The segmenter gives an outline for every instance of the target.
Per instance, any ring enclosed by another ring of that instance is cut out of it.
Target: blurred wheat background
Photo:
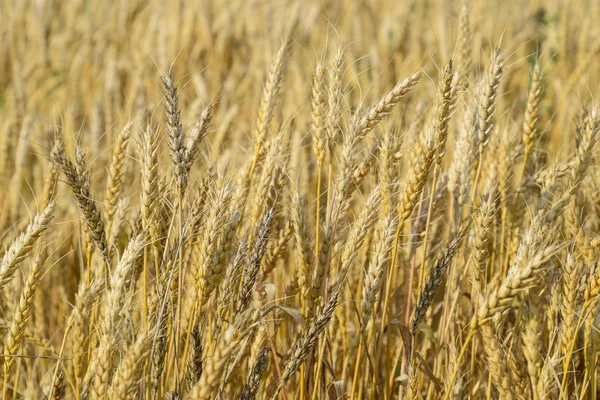
[[[0,327],[2,399],[475,399],[596,399],[599,392],[600,322],[600,180],[596,160],[600,115],[596,108],[600,76],[600,2],[596,0],[465,1],[318,0],[178,0],[0,0]]]

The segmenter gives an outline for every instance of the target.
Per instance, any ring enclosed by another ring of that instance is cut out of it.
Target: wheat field
[[[595,99],[600,95],[600,1],[594,0],[407,0],[178,0],[0,0],[0,330],[2,399],[264,399],[268,400],[365,399],[596,399],[600,391],[600,181],[597,145],[600,121]]]

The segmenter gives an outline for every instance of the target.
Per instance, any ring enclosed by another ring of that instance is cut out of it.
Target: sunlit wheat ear
[[[560,357],[556,351],[556,354],[548,354],[545,359],[540,374],[540,378],[536,387],[538,398],[543,399],[557,397],[558,395],[558,385],[555,377],[556,369],[560,363]]]
[[[188,232],[186,240],[187,244],[191,246],[196,243],[201,233],[201,229],[204,227],[207,204],[209,204],[209,199],[213,186],[216,182],[216,176],[212,167],[209,167],[200,184],[200,186],[195,194],[195,198],[190,207],[189,215]]]
[[[233,311],[236,304],[236,298],[238,291],[238,285],[243,275],[244,267],[248,258],[248,241],[245,236],[239,240],[233,256],[228,262],[226,274],[221,285],[218,301],[217,300],[216,320],[213,332],[213,337],[217,338],[221,332],[223,325],[227,320]]]
[[[32,250],[36,242],[40,236],[47,228],[52,218],[52,214],[57,204],[50,202],[42,212],[36,215],[21,235],[15,239],[3,256],[0,265],[0,288],[5,287],[10,281],[19,265],[27,256]]]
[[[563,267],[562,286],[562,306],[561,313],[563,317],[563,321],[561,327],[561,348],[564,356],[570,352],[569,346],[577,333],[576,329],[578,308],[578,284],[581,275],[579,263],[575,261],[572,253],[568,253]]]
[[[357,137],[363,137],[379,123],[385,116],[389,114],[394,106],[406,95],[410,92],[419,81],[423,73],[419,71],[414,73],[410,76],[397,84],[387,95],[379,100],[375,105],[365,112],[354,128],[356,133],[355,133]]]
[[[419,296],[411,322],[410,328],[414,335],[420,322],[433,301],[438,289],[445,277],[448,268],[453,258],[458,251],[467,230],[467,226],[463,226],[454,236],[450,242],[445,247],[432,268],[428,279]]]
[[[586,281],[583,286],[584,300],[584,308],[588,309],[591,306],[595,304],[600,294],[600,264],[597,260],[592,266],[588,274]]]
[[[185,155],[186,170],[189,175],[193,164],[196,159],[198,159],[198,150],[200,145],[208,133],[212,119],[212,112],[213,106],[211,105],[203,110],[198,121],[192,130],[187,141]]]
[[[497,334],[491,326],[485,325],[481,330],[481,334],[484,348],[488,361],[488,366],[491,378],[495,386],[502,398],[509,399],[515,399],[515,392],[511,378],[511,375],[507,363],[507,358],[506,351],[499,340]]]
[[[365,243],[366,238],[369,231],[377,221],[379,211],[379,207],[383,200],[379,187],[375,187],[365,202],[361,212],[357,220],[353,223],[347,240],[342,250],[340,257],[340,262],[338,275],[335,282],[344,280],[349,270],[358,256],[359,252]]]
[[[323,308],[314,316],[310,326],[295,343],[291,350],[289,358],[283,370],[282,375],[272,399],[276,400],[278,395],[292,376],[297,372],[299,368],[304,362],[307,356],[321,334],[331,319],[338,303],[340,294],[339,290],[341,285],[336,285],[333,293]]]
[[[141,198],[140,203],[142,219],[142,225],[144,229],[149,229],[152,224],[152,220],[156,217],[154,213],[156,206],[159,201],[158,183],[159,179],[158,150],[158,134],[152,127],[148,126],[143,130],[140,142],[139,156],[141,161]]]
[[[406,398],[412,400],[416,400],[422,398],[419,388],[418,381],[419,383],[419,374],[417,370],[409,365],[407,366],[408,376],[407,393]]]
[[[78,291],[75,298],[75,305],[69,317],[70,332],[65,332],[68,334],[67,349],[67,354],[71,354],[72,374],[75,390],[80,391],[83,379],[87,366],[87,356],[90,328],[90,317],[92,313],[92,306],[100,291],[101,286],[100,281],[92,281],[89,286],[83,282],[80,283]]]
[[[58,181],[59,170],[57,165],[50,160],[49,163],[49,168],[45,179],[43,192],[43,196],[41,204],[43,208],[47,207],[50,202],[54,199],[56,194]],[[59,153],[63,151],[64,144],[61,135],[56,135],[57,137],[52,145],[53,147],[53,152],[57,152]]]
[[[244,273],[237,305],[236,313],[240,314],[246,310],[251,300],[260,266],[261,263],[266,250],[267,242],[270,234],[271,224],[273,217],[273,212],[269,209],[265,214],[257,230],[257,234],[253,243],[253,247],[250,251],[244,271]]]
[[[114,335],[119,313],[123,305],[123,297],[131,278],[136,261],[140,255],[140,253],[144,246],[145,236],[143,232],[131,239],[127,247],[121,256],[118,263],[114,268],[110,280],[110,287],[105,296],[105,308],[103,318],[103,328],[108,335]]]
[[[311,283],[311,279],[315,266],[314,249],[313,240],[308,231],[308,225],[304,210],[304,204],[298,192],[294,195],[291,213],[292,223],[294,231],[294,237],[297,261],[296,278],[303,295],[308,295],[308,289]]]
[[[260,220],[265,212],[270,209],[274,209],[280,191],[285,168],[282,159],[282,136],[278,135],[268,146],[268,152],[265,157],[262,167],[262,172],[258,181],[255,195],[255,199],[251,215],[252,220],[256,221]]]
[[[498,89],[503,72],[504,58],[498,49],[494,49],[491,56],[488,74],[484,83],[479,102],[478,111],[478,120],[477,131],[479,147],[479,157],[481,158],[484,147],[487,145],[493,124],[493,120],[496,109],[496,101],[498,93]]]
[[[530,305],[525,315],[526,319],[525,323],[525,327],[521,334],[522,344],[522,351],[527,363],[527,371],[530,381],[532,389],[536,392],[537,384],[540,378],[541,369],[543,361],[543,350],[542,337],[543,333],[542,318],[533,307]]]
[[[435,162],[436,168],[439,167],[446,152],[446,143],[448,138],[451,114],[456,100],[455,77],[453,71],[453,62],[451,59],[443,70],[440,85],[438,92],[437,108],[434,123],[436,132],[437,152]]]
[[[536,243],[531,238],[532,233],[527,233],[525,239],[521,244],[514,262],[510,267],[506,277],[500,286],[492,289],[483,300],[477,312],[477,319],[480,325],[486,325],[492,317],[497,321],[502,319],[510,309],[515,296],[524,289],[530,287],[539,279],[539,275],[543,270],[548,260],[557,252],[558,248],[554,246],[535,248],[540,245]]]
[[[89,172],[79,170],[73,162],[62,153],[52,152],[52,159],[59,167],[66,178],[66,182],[70,189],[78,205],[79,209],[83,216],[84,221],[95,244],[108,264],[109,261],[109,250],[105,228],[102,216],[90,192],[89,183]]]
[[[120,362],[107,394],[109,399],[123,399],[136,391],[138,383],[143,371],[145,358],[150,346],[150,340],[146,333],[142,333],[126,350]]]
[[[114,145],[111,163],[109,168],[109,172],[106,189],[105,200],[107,226],[107,230],[110,234],[110,228],[113,222],[113,218],[117,210],[117,203],[121,194],[122,185],[123,181],[125,156],[127,156],[127,148],[132,129],[133,123],[129,122],[120,132],[117,137]]]
[[[524,153],[524,163],[526,163],[529,155],[532,151],[533,143],[538,133],[538,123],[540,102],[543,88],[541,71],[539,61],[538,61],[534,67],[531,82],[523,123],[523,127],[522,140],[525,146]]]
[[[258,161],[262,154],[263,146],[267,139],[270,123],[273,118],[276,104],[286,66],[287,61],[291,45],[291,36],[288,36],[282,44],[272,61],[262,92],[254,130],[254,154],[251,167],[247,170],[246,175],[247,181],[251,182]]]
[[[291,221],[286,221],[284,227],[280,229],[276,236],[276,238],[268,247],[261,266],[261,274],[258,280],[261,283],[268,279],[270,275],[276,267],[278,262],[287,250],[288,244],[293,235],[294,231]]]
[[[110,287],[104,296],[104,311],[100,317],[101,325],[101,333],[98,347],[91,359],[90,366],[94,366],[97,371],[91,371],[94,375],[90,379],[90,398],[104,398],[109,388],[114,351],[114,345],[118,340],[122,325],[120,325],[119,316],[126,302],[132,301],[127,296],[125,290],[129,282],[137,259],[144,246],[144,234],[142,233],[131,239],[127,247],[113,271],[110,278]]]
[[[173,80],[172,76],[169,74],[162,78],[164,97],[164,104],[166,116],[166,126],[167,140],[171,162],[176,191],[180,199],[183,198],[188,181],[189,175],[186,164],[186,150],[185,135],[180,118],[179,94]]]
[[[459,30],[458,47],[457,68],[465,78],[460,82],[465,86],[469,84],[467,79],[469,74],[471,62],[472,61],[471,56],[472,51],[471,44],[471,34],[469,16],[469,10],[467,4],[465,3],[462,8],[459,21]]]
[[[398,180],[400,172],[400,155],[401,141],[398,129],[392,128],[386,132],[380,145],[379,154],[379,168],[378,177],[380,181],[380,185],[384,202],[385,211],[388,211],[393,201],[397,196],[398,186]]]
[[[224,387],[235,377],[240,367],[240,362],[248,356],[248,347],[250,343],[250,338],[254,336],[260,316],[260,311],[255,308],[252,305],[244,311],[236,316],[231,327],[231,336],[225,339],[225,343],[221,342],[219,347],[221,354],[213,358],[213,367],[211,371],[207,370],[203,375],[199,382],[201,391],[205,398],[208,392],[222,392]]]
[[[110,226],[110,231],[107,232],[108,236],[109,245],[114,248],[118,244],[124,230],[125,230],[125,226],[129,209],[129,201],[125,198],[119,199],[115,208],[115,212],[113,217],[113,221]],[[134,222],[134,230],[138,231],[141,230],[141,214],[140,217],[135,219]],[[139,225],[138,228],[135,228],[135,224]]]
[[[448,189],[455,199],[456,207],[458,207],[457,214],[460,215],[460,207],[466,202],[467,194],[470,188],[472,170],[474,166],[473,161],[477,153],[477,147],[476,138],[472,131],[471,127],[476,116],[473,100],[465,106],[463,119],[454,148],[453,155],[453,160],[448,172],[449,177],[448,184]]]
[[[156,394],[160,388],[161,379],[164,369],[166,360],[168,327],[168,312],[162,309],[163,298],[162,294],[166,292],[166,288],[162,287],[153,298],[157,305],[154,316],[156,333],[153,337],[151,352],[151,363],[150,384],[152,388],[152,393]]]
[[[401,190],[399,198],[400,204],[400,219],[401,223],[409,218],[417,204],[418,198],[426,183],[433,162],[435,158],[437,147],[433,129],[429,129],[427,132],[423,142],[419,149],[417,159],[412,169],[408,174],[408,178],[403,189]]]
[[[344,98],[344,79],[343,75],[344,63],[344,57],[342,49],[338,49],[332,64],[328,69],[328,88],[327,97],[328,103],[326,121],[327,142],[330,149],[333,149],[335,142],[340,131],[340,126],[343,118],[342,111],[342,105]]]
[[[584,175],[592,160],[592,151],[598,139],[598,133],[600,130],[600,116],[596,108],[592,108],[590,111],[584,110],[584,115],[582,123],[577,130],[577,147],[575,153],[575,158],[571,172],[571,192],[573,188],[579,185],[584,177]]]
[[[315,72],[314,77],[312,97],[312,107],[311,130],[313,138],[313,147],[315,155],[319,164],[322,164],[325,158],[327,143],[325,134],[326,124],[325,125],[326,97],[324,82],[324,66],[322,62],[318,62]]]
[[[85,377],[84,378],[84,393],[92,399],[98,400],[104,398],[107,393],[112,366],[113,362],[111,349],[114,345],[110,342],[110,338],[105,335],[103,335],[94,351]]]
[[[39,254],[35,259],[28,277],[22,290],[21,296],[6,337],[4,341],[4,354],[8,356],[4,358],[3,369],[5,375],[9,374],[10,370],[16,359],[12,356],[17,355],[22,344],[24,332],[30,318],[34,298],[42,275],[44,259]]]
[[[531,396],[531,391],[528,377],[523,366],[525,363],[522,355],[515,352],[515,350],[507,346],[508,364],[512,379],[515,385],[515,390],[516,398],[520,400],[528,400]],[[516,345],[512,346],[516,348]]]
[[[493,198],[490,194],[484,201],[480,207],[479,211],[476,215],[473,225],[473,229],[472,242],[473,246],[471,267],[472,275],[476,284],[480,287],[486,281],[485,276],[489,253],[489,243],[491,239],[492,227],[492,221],[496,212],[496,206]]]
[[[228,218],[231,218],[230,224],[235,224],[240,217],[239,214],[229,215],[228,210],[228,205],[232,198],[232,190],[224,186],[219,191],[208,213],[204,234],[199,247],[199,257],[193,272],[198,288],[199,298],[202,305],[206,304],[219,282],[225,271],[224,265],[219,263],[219,258],[215,256],[216,252],[220,251],[219,240],[222,231],[226,226]]]
[[[376,229],[374,254],[364,279],[362,299],[360,307],[362,314],[360,321],[360,328],[361,332],[365,332],[368,324],[381,291],[391,255],[391,251],[398,222],[395,212],[390,212],[385,218],[381,219]]]

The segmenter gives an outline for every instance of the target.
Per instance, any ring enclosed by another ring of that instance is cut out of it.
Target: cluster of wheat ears
[[[599,93],[600,5],[598,1],[313,1],[206,1],[0,0],[0,379],[2,399],[460,399],[464,398],[537,399],[595,399],[600,390],[600,178],[595,162],[600,121],[593,97]]]

